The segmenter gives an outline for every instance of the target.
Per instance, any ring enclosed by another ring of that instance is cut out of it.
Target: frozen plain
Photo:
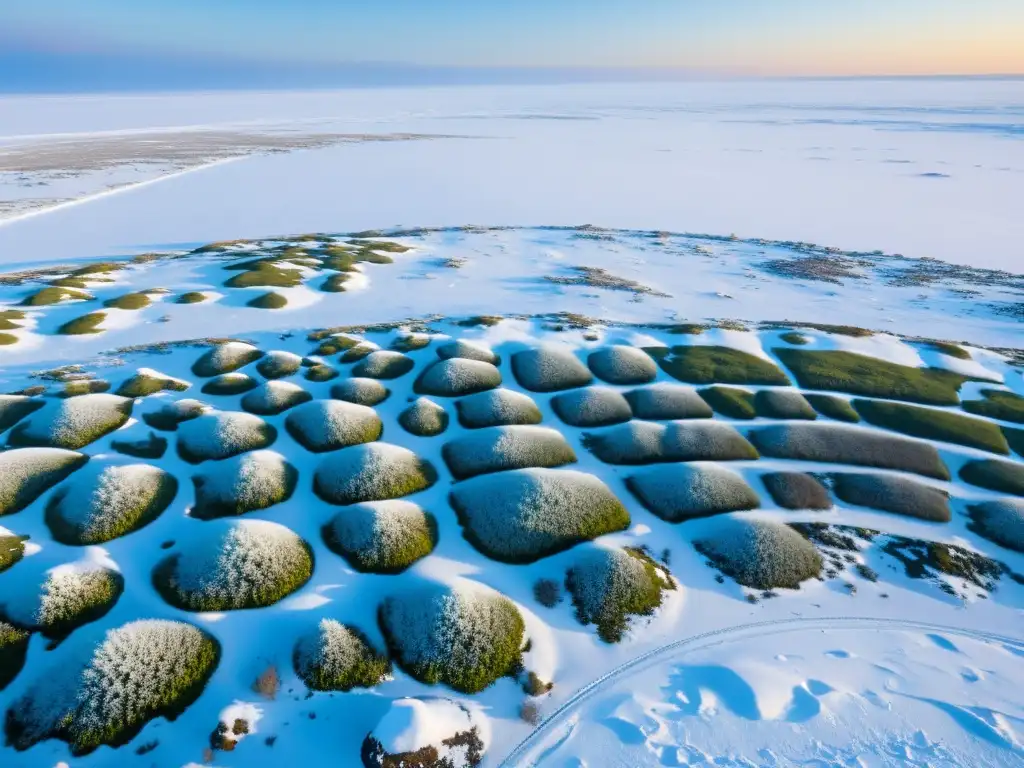
[[[352,144],[241,158],[0,225],[0,255],[4,270],[190,248],[210,241],[318,231],[341,232],[396,226],[579,224],[811,242],[851,250],[876,251],[1021,273],[1024,226],[1013,210],[1024,192],[1024,83],[1013,80],[716,84],[108,98],[0,100],[0,121],[13,143],[59,133],[205,129],[437,135],[408,141]],[[909,581],[886,584],[892,595],[863,608],[875,588],[864,583],[855,609],[867,616],[864,626],[816,625],[816,616],[849,616],[850,597],[829,584],[752,606],[716,585],[696,554],[676,551],[672,571],[685,588],[619,646],[607,647],[574,622],[563,604],[556,617],[531,604],[529,586],[538,573],[555,575],[568,554],[529,568],[529,577],[495,566],[468,546],[452,521],[441,532],[445,547],[418,569],[425,578],[481,580],[529,607],[536,668],[557,680],[549,711],[568,700],[567,709],[511,758],[510,765],[773,764],[961,765],[1010,765],[1021,759],[1020,592],[1010,586],[999,604],[953,602]],[[403,319],[431,314],[508,314],[571,311],[623,323],[699,322],[712,318],[842,323],[998,346],[1019,346],[1019,322],[986,312],[983,300],[1020,301],[1019,290],[926,307],[889,287],[890,311],[865,309],[872,282],[852,290],[779,281],[756,294],[734,291],[749,279],[724,258],[685,272],[633,248],[571,245],[567,237],[526,232],[483,238],[438,235],[391,267],[364,267],[370,283],[344,301],[313,303],[278,313],[243,310],[231,302],[164,324],[134,322],[70,346],[45,339],[0,350],[5,388],[34,368],[88,358],[108,346],[219,333],[252,337],[266,348],[296,344],[276,340],[274,331]],[[302,700],[266,703],[247,690],[259,660],[288,654],[284,638],[267,637],[228,661],[206,695],[174,724],[153,722],[138,745],[173,729],[162,749],[136,758],[133,746],[71,759],[59,741],[23,753],[3,752],[16,765],[182,765],[196,759],[211,722],[249,712],[259,735],[292,720],[295,730],[269,751],[258,738],[244,739],[235,753],[216,753],[214,765],[324,764],[320,732]],[[742,628],[719,646],[654,657],[641,677],[610,680],[589,698],[574,703],[573,692],[646,652],[707,632],[806,616],[810,623],[752,647]],[[436,692],[402,676],[391,688],[316,702],[319,722],[347,724],[336,732],[347,761],[388,697]],[[671,295],[634,302],[617,293],[534,285],[547,274],[563,275],[567,260],[596,264]],[[516,717],[517,691],[507,680],[477,699],[494,721],[488,765],[497,765],[530,728]],[[353,600],[351,573],[323,576],[273,612],[276,618],[316,608],[340,588],[347,596],[338,602],[372,625],[372,600]],[[919,350],[887,337],[854,343],[837,337],[818,341],[920,366]],[[495,346],[561,340],[527,321],[468,335]],[[678,532],[633,505],[634,528],[607,541],[660,540]],[[150,561],[130,562],[131,539],[112,548],[129,577],[144,580]],[[188,356],[128,361],[187,377]],[[761,352],[760,341],[718,330],[702,340]],[[252,637],[260,618],[227,617],[223,637]],[[468,260],[464,272],[430,276],[435,260],[455,254]],[[1011,391],[1024,389],[1018,372],[980,353]],[[117,620],[154,608],[147,593],[117,606]],[[652,339],[611,329],[600,341],[648,344]],[[315,500],[305,494],[268,515],[277,521]],[[855,509],[842,522],[873,525],[880,515]],[[203,271],[180,270],[172,286],[190,288]],[[927,526],[887,521],[888,530],[919,535]],[[441,510],[446,504],[440,486],[418,502]],[[581,468],[622,484],[589,455]],[[116,622],[112,617],[81,631],[85,642]],[[951,540],[979,545],[958,522]],[[384,412],[399,408],[407,393],[398,388]],[[413,439],[410,446],[441,464],[432,449]],[[510,268],[494,263],[511,255],[528,257]],[[856,660],[875,671],[840,669]],[[1021,557],[999,552],[1019,572]],[[48,537],[42,525],[30,527],[37,541]],[[559,423],[544,405],[545,423]]]

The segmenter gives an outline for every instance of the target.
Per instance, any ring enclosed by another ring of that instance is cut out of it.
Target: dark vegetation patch
[[[606,289],[667,298],[672,298],[667,294],[640,283],[616,276],[601,268],[585,266],[573,266],[569,269],[576,274],[569,276],[546,276],[542,279],[548,282],[559,285],[581,286]]]
[[[106,313],[102,312],[93,312],[77,318],[76,318],[62,324],[55,332],[59,335],[81,335],[99,333],[104,330],[99,327],[106,318]]]
[[[187,462],[197,464],[206,460],[218,460],[238,455],[245,452],[269,447],[277,438],[277,429],[257,416],[241,412],[209,412],[179,424],[177,446],[178,454]]]
[[[850,402],[843,398],[835,396],[822,394],[806,394],[805,398],[812,407],[821,415],[834,420],[849,423],[859,423],[862,419]]]
[[[536,404],[529,396],[514,390],[499,388],[469,396],[455,401],[459,422],[464,427],[474,429],[497,426],[526,425],[539,424],[542,420],[542,415]]]
[[[113,439],[110,444],[113,451],[136,458],[149,459],[160,459],[167,450],[168,442],[166,438],[150,432],[147,437],[135,439]]]
[[[653,381],[657,374],[657,366],[649,355],[641,349],[623,345],[615,345],[596,350],[588,356],[587,363],[593,373],[600,379],[608,383],[618,385],[630,385],[643,384]]]
[[[766,260],[757,265],[759,269],[780,277],[798,280],[808,280],[840,285],[846,280],[858,280],[866,278],[862,270],[874,267],[876,263],[866,259],[836,252],[826,254],[806,253],[793,256]]]
[[[133,398],[145,397],[162,391],[183,392],[190,388],[189,382],[167,376],[150,371],[141,370],[120,385],[116,392],[119,396]]]
[[[1004,455],[1009,453],[1008,445],[999,427],[991,422],[966,416],[953,412],[898,403],[857,399],[853,404],[864,420],[873,425],[916,437],[958,444]]]
[[[880,533],[871,529],[814,522],[812,523],[790,523],[789,527],[819,546],[840,550],[851,553],[860,551],[858,540],[872,541]]]
[[[426,368],[416,380],[414,387],[415,393],[444,397],[454,397],[471,395],[493,389],[501,385],[502,379],[500,372],[494,365],[482,361],[465,358],[450,358],[436,361]]]
[[[181,304],[195,304],[204,302],[207,298],[203,292],[191,291],[190,292],[186,292],[177,297],[174,303]]]
[[[265,509],[288,500],[296,488],[299,473],[297,469],[280,455],[269,451],[257,451],[224,460],[212,471],[195,475],[192,479],[195,490],[195,504],[188,514],[192,517],[202,520],[242,515],[252,511]]]
[[[0,331],[16,330],[22,327],[19,321],[24,320],[26,316],[24,311],[13,309],[8,309],[4,310],[0,310]]]
[[[438,537],[436,518],[418,505],[404,500],[383,500],[348,506],[338,513],[321,530],[324,542],[331,551],[343,557],[356,571],[383,574],[395,574],[403,572],[414,563],[430,554],[436,545]]]
[[[401,412],[398,417],[398,422],[405,430],[414,435],[422,437],[431,437],[441,434],[448,428],[449,416],[443,407],[426,398],[421,397]]]
[[[1015,429],[1004,427],[1002,430],[1009,446],[1018,456],[1024,457],[1024,429]]]
[[[301,367],[302,358],[295,354],[285,351],[275,350],[268,353],[257,362],[256,369],[263,376],[268,379],[277,379],[297,373]]]
[[[810,339],[804,334],[794,331],[789,331],[780,335],[780,340],[788,344],[799,346],[803,346],[810,343]]]
[[[4,690],[14,679],[22,669],[26,657],[30,634],[0,620],[0,691]]]
[[[388,398],[390,391],[386,386],[376,379],[353,377],[340,382],[332,386],[330,393],[332,398],[365,406],[375,406]]]
[[[0,433],[5,431],[43,406],[44,400],[27,397],[22,395],[0,395]]]
[[[951,518],[948,493],[906,477],[894,475],[839,473],[830,475],[833,492],[842,502],[933,522],[949,522]]]
[[[961,360],[971,360],[972,358],[969,352],[959,345],[951,342],[941,341],[929,341],[924,344],[929,348],[942,354]]]
[[[420,350],[425,348],[431,344],[431,336],[423,334],[405,334],[395,338],[390,345],[390,349],[394,351],[406,353]]]
[[[107,381],[95,379],[85,379],[81,380],[68,381],[59,392],[57,396],[64,397],[74,397],[82,395],[103,393],[109,391],[111,385]]]
[[[188,399],[183,399],[164,404],[158,410],[142,414],[142,419],[150,427],[163,431],[175,431],[180,423],[196,418],[206,410],[206,406],[198,400]]]
[[[970,521],[969,528],[977,534],[1006,548],[1019,552],[1024,552],[1024,500],[1004,499],[969,506]]]
[[[233,265],[225,268],[244,270],[225,281],[224,286],[231,288],[271,287],[295,287],[302,283],[302,271],[279,266],[273,260],[259,259],[241,265]]]
[[[398,378],[410,372],[415,366],[414,360],[401,352],[389,350],[379,350],[371,353],[353,367],[352,372],[353,376],[387,380]]]
[[[1003,461],[991,459],[969,461],[960,469],[960,478],[973,485],[1002,493],[1020,496],[1024,496],[1024,464],[1017,462]]]
[[[242,394],[256,388],[258,384],[256,380],[244,373],[238,371],[219,375],[207,381],[202,387],[201,392],[205,394],[220,396],[229,396]]]
[[[669,351],[662,347],[649,350],[664,371],[677,380],[693,384],[715,384],[788,385],[790,380],[776,365],[762,358],[730,347],[718,346],[673,346]]]
[[[252,299],[247,302],[247,306],[254,308],[273,310],[284,308],[288,303],[287,298],[279,293],[273,292],[268,292]]]
[[[2,573],[21,560],[24,554],[24,537],[10,533],[7,529],[0,528],[0,573]]]
[[[939,577],[944,575],[961,579],[987,592],[993,591],[1001,577],[1010,571],[1004,564],[962,547],[954,545],[897,536],[891,536],[882,548],[885,553],[897,559],[903,564],[907,576],[914,579],[922,579],[934,582],[945,592],[956,595],[955,589]]]
[[[339,376],[339,371],[332,366],[321,363],[317,363],[307,368],[304,375],[306,380],[314,382],[322,382],[331,380]]]
[[[147,307],[151,304],[151,300],[147,294],[143,292],[136,292],[127,294],[104,301],[103,307],[127,310],[139,310]]]
[[[331,619],[323,619],[314,631],[301,638],[294,649],[293,662],[296,672],[312,691],[348,691],[354,688],[368,688],[377,685],[391,674],[391,661],[373,646],[365,635],[356,627],[344,625]]]
[[[193,365],[191,369],[193,374],[202,377],[210,377],[234,371],[257,360],[263,356],[263,352],[251,345],[241,342],[227,342],[213,347],[203,354]]]
[[[22,300],[21,305],[34,307],[43,306],[48,306],[71,301],[88,301],[94,297],[87,292],[70,288],[54,286],[48,286],[33,293]]]
[[[431,463],[405,448],[387,443],[375,442],[348,447],[328,454],[317,467],[314,478],[314,490],[325,502],[341,505],[399,498],[428,488],[437,481],[437,472]]]
[[[130,399],[107,394],[87,394],[48,402],[42,409],[16,425],[9,433],[8,445],[23,447],[53,447],[74,450],[88,445],[125,424],[131,417],[134,401]]]
[[[988,389],[981,390],[982,399],[964,401],[962,406],[965,411],[977,415],[1000,420],[1024,424],[1024,397],[1008,391]]]
[[[754,394],[746,390],[723,386],[714,386],[701,389],[699,394],[715,412],[727,417],[739,420],[750,420],[756,418],[757,414],[754,399]]]
[[[779,507],[791,510],[827,510],[832,508],[833,504],[828,490],[814,475],[797,472],[773,472],[762,475],[762,479],[768,492]]]

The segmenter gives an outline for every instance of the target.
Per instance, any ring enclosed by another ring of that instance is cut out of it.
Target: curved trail
[[[899,630],[919,630],[951,634],[975,639],[998,642],[1019,647],[1024,651],[1024,639],[988,632],[908,620],[873,618],[824,617],[811,619],[783,619],[759,622],[718,629],[685,638],[647,652],[614,669],[581,688],[546,718],[535,730],[508,753],[497,768],[515,768],[538,764],[526,761],[529,751],[540,746],[543,739],[565,721],[566,716],[587,700],[627,674],[653,666],[679,650],[693,651],[744,638],[751,635],[761,636],[802,630],[853,629]]]

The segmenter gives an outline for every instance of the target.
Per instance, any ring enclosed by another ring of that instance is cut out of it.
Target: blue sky
[[[19,90],[36,81],[54,87],[96,71],[112,81],[167,77],[186,83],[230,74],[230,78],[329,79],[362,63],[402,64],[401,71],[437,72],[439,67],[472,70],[484,68],[677,68],[700,73],[768,75],[964,74],[1024,73],[1024,0],[589,0],[157,0],[3,0],[0,4],[0,90]]]

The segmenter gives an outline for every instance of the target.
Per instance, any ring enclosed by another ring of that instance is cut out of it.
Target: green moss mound
[[[93,312],[77,318],[76,318],[61,325],[56,332],[59,335],[82,335],[99,333],[104,330],[99,327],[106,318],[106,313],[102,312]]]
[[[787,589],[798,589],[803,581],[820,576],[823,566],[822,556],[811,542],[788,526],[768,521],[737,518],[721,518],[711,533],[695,541],[693,546],[721,572],[743,586],[758,590]]]
[[[0,526],[0,573],[4,572],[21,560],[24,554],[24,538],[13,533],[7,529]]]
[[[587,362],[590,369],[598,378],[610,384],[619,385],[633,385],[650,383],[657,377],[657,366],[650,356],[641,349],[623,345],[616,345],[597,350],[589,355]]]
[[[82,665],[72,665],[39,679],[8,711],[5,727],[8,742],[18,750],[24,750],[47,738],[59,738],[69,743],[73,755],[85,755],[102,745],[117,747],[130,742],[149,721],[157,717],[175,718],[198,698],[219,661],[220,649],[213,637],[191,625],[174,621],[146,620],[129,623],[108,632],[105,639]]]
[[[88,462],[87,456],[76,452],[49,448],[26,448],[0,452],[0,516],[16,513],[28,506],[45,492]]]
[[[248,412],[260,415],[276,415],[309,401],[313,399],[311,394],[297,385],[290,382],[273,380],[264,383],[246,394],[241,401],[242,408]]]
[[[183,423],[178,427],[178,455],[190,463],[199,463],[206,460],[220,460],[253,450],[268,448],[277,438],[277,428],[254,415],[238,412],[215,412],[203,413],[196,418]]]
[[[24,310],[7,309],[5,310],[0,310],[0,331],[7,331],[16,330],[22,327],[21,321],[26,317]]]
[[[414,383],[414,391],[419,394],[443,397],[455,397],[471,395],[493,389],[501,385],[502,379],[500,372],[494,365],[486,362],[464,358],[450,358],[436,361],[424,370]]]
[[[274,604],[304,586],[313,575],[313,551],[299,536],[284,526],[266,521],[241,519],[208,521],[196,539],[158,564],[153,574],[154,586],[168,603],[183,610],[201,612],[237,610],[263,607]]]
[[[949,471],[933,445],[925,442],[871,432],[867,430],[825,423],[799,422],[762,427],[751,431],[748,436],[763,456],[774,458],[829,463],[836,463],[904,471],[941,480],[950,480]]]
[[[1006,440],[1012,451],[1021,457],[1024,457],[1024,429],[1013,429],[1004,427],[1002,431]]]
[[[499,388],[465,397],[456,401],[456,406],[459,423],[466,428],[475,429],[498,426],[525,425],[539,424],[543,417],[535,402],[528,396],[517,391],[503,388]]]
[[[102,544],[140,529],[159,517],[173,501],[177,493],[178,483],[174,476],[157,467],[144,464],[110,464],[97,461],[65,483],[50,497],[45,514],[46,522],[55,540],[65,545],[78,546]]]
[[[54,286],[48,286],[29,295],[20,303],[24,306],[29,306],[33,307],[46,306],[73,301],[88,301],[94,297],[87,292],[66,287]]]
[[[793,374],[802,388],[815,390],[838,391],[862,396],[913,402],[928,405],[959,405],[959,389],[968,377],[943,369],[910,367],[859,354],[843,351],[819,351],[779,348],[773,351]]]
[[[104,301],[103,306],[107,308],[114,308],[124,310],[138,310],[146,308],[151,304],[151,300],[146,293],[137,292],[127,294]]]
[[[803,395],[798,391],[786,389],[765,389],[755,393],[753,402],[757,415],[766,418],[792,420],[813,420],[817,419],[817,413]]]
[[[475,478],[452,488],[450,500],[464,529],[465,538],[476,548],[492,559],[510,563],[529,563],[605,534],[623,530],[631,523],[628,512],[611,490],[596,476],[574,471],[542,469],[523,469]]]
[[[123,397],[136,398],[145,397],[162,391],[183,392],[190,388],[191,384],[186,381],[174,378],[149,369],[139,369],[137,373],[122,383],[117,390],[116,394]]]
[[[44,405],[44,400],[20,395],[0,395],[0,433],[2,433],[36,411]]]
[[[249,300],[246,305],[252,308],[274,310],[284,308],[288,303],[287,298],[279,293],[273,292],[269,292]]]
[[[314,382],[323,382],[331,380],[339,376],[338,370],[326,364],[318,363],[307,368],[304,375],[306,380]]]
[[[246,263],[248,268],[227,280],[224,285],[230,288],[279,287],[285,288],[299,286],[302,281],[302,272],[296,269],[290,269],[279,267],[273,261],[259,260]]]
[[[833,420],[848,423],[859,423],[861,419],[859,415],[848,400],[835,396],[820,394],[806,394],[805,398],[815,410],[819,414]]]
[[[433,485],[437,479],[436,471],[429,461],[422,459],[407,449],[386,443],[375,442],[345,448],[330,454],[319,464],[314,477],[314,490],[324,501],[341,505],[398,498],[423,490]]]
[[[4,690],[14,679],[22,669],[26,658],[29,639],[29,634],[0,619],[0,691]]]
[[[103,393],[109,391],[111,385],[107,381],[95,379],[89,379],[87,380],[76,380],[65,383],[58,396],[63,397],[76,397],[81,395],[90,394]]]
[[[1024,496],[1024,464],[1015,462],[985,459],[970,461],[963,466],[960,471],[960,478],[973,485],[1002,493],[1019,496]]]
[[[656,383],[649,386],[641,387],[625,393],[625,397],[631,408],[635,418],[654,421],[710,418],[714,415],[712,409],[702,397],[691,387],[668,383]]]
[[[853,404],[864,420],[873,425],[916,437],[963,445],[1003,455],[1009,454],[1009,446],[999,427],[991,422],[948,411],[897,403],[857,399]]]
[[[419,437],[431,437],[441,434],[447,429],[449,422],[449,416],[443,407],[426,398],[420,397],[398,415],[398,423],[408,432]]]
[[[259,349],[247,343],[230,341],[220,344],[207,351],[194,363],[191,369],[196,376],[207,378],[234,371],[261,358],[263,354]]]
[[[374,410],[368,407],[337,400],[317,400],[298,406],[290,411],[285,420],[285,427],[293,439],[309,451],[319,453],[370,442],[379,439],[383,431],[383,424]]]
[[[525,625],[515,605],[501,594],[468,587],[444,588],[435,585],[406,590],[386,599],[379,609],[379,622],[391,653],[403,670],[419,681],[429,684],[442,683],[462,693],[478,693],[517,667],[521,658]]]
[[[416,351],[428,347],[431,342],[431,338],[430,334],[410,333],[400,335],[393,339],[390,345],[390,349],[394,351],[405,353]]]
[[[954,343],[942,341],[932,341],[925,343],[927,347],[950,357],[961,360],[972,360],[971,354],[964,348]]]
[[[1024,398],[1014,393],[1001,390],[985,389],[980,391],[983,399],[964,401],[962,406],[965,411],[977,415],[1004,421],[1024,424]]]
[[[632,411],[628,402],[619,391],[608,387],[591,386],[556,395],[551,401],[552,408],[564,423],[577,427],[598,427],[624,423],[632,419]]]
[[[229,396],[242,394],[255,389],[258,385],[256,380],[242,372],[232,372],[216,376],[204,383],[201,393],[218,396]]]
[[[1018,552],[1024,552],[1024,500],[1005,499],[969,506],[969,512],[971,520],[970,529],[981,536],[1006,548]]]
[[[345,285],[351,278],[350,274],[341,271],[341,273],[331,274],[320,284],[319,289],[324,292],[338,293],[347,291]]]
[[[667,424],[633,421],[626,424],[597,432],[583,434],[583,445],[602,462],[615,465],[641,465],[657,463],[692,461],[722,461],[753,460],[759,458],[756,450],[732,425],[713,421],[678,422]]]
[[[7,346],[12,345],[18,342],[18,337],[14,335],[6,333],[0,333],[0,346]]]
[[[739,420],[750,420],[756,418],[757,412],[754,402],[754,394],[748,391],[732,387],[718,386],[712,386],[700,390],[699,394],[715,412],[726,417]]]
[[[437,541],[437,526],[435,518],[416,504],[402,500],[385,500],[358,504],[347,507],[332,518],[322,530],[322,536],[329,549],[346,559],[357,571],[382,574],[395,574],[401,572],[433,551]]]
[[[696,463],[662,466],[648,469],[629,476],[626,481],[627,487],[647,509],[662,519],[674,523],[723,513],[754,509],[761,505],[757,494],[738,473],[717,465]]]
[[[293,662],[296,672],[311,690],[322,691],[347,691],[357,688],[372,688],[391,675],[391,663],[387,656],[376,649],[362,632],[354,627],[345,625],[330,619],[322,619],[314,631],[299,639],[293,654]]]
[[[810,339],[802,333],[791,331],[780,335],[780,340],[788,344],[791,344],[797,346],[803,346],[810,343]]]
[[[587,367],[572,353],[564,349],[553,347],[545,347],[517,352],[511,358],[512,368],[515,378],[525,389],[535,392],[551,392],[589,385],[593,380],[593,376]]]
[[[360,405],[371,407],[383,402],[390,394],[390,390],[377,379],[355,377],[347,379],[332,386],[330,393],[332,398]]]
[[[763,358],[730,347],[716,346],[698,346],[684,345],[661,351],[657,356],[659,365],[667,374],[680,381],[692,384],[716,384],[789,385],[789,379],[777,366]]]
[[[951,516],[948,493],[908,478],[894,475],[835,473],[830,475],[835,496],[846,503],[933,522],[950,522]]]
[[[351,363],[359,361],[366,357],[370,354],[378,350],[376,346],[369,343],[360,341],[353,346],[344,349],[343,353],[338,360],[343,363]]]
[[[413,359],[402,353],[390,350],[379,350],[372,352],[356,364],[352,371],[353,376],[385,380],[389,380],[401,377],[411,371],[415,364]]]
[[[781,508],[791,510],[830,510],[833,505],[828,489],[813,475],[797,472],[775,472],[762,475],[762,481],[775,503]]]
[[[124,425],[132,414],[133,400],[108,394],[87,394],[49,402],[39,411],[17,425],[10,433],[8,441],[11,446],[25,446],[52,447],[74,450],[87,445]]]
[[[257,362],[256,368],[260,375],[267,379],[277,379],[296,374],[301,368],[302,358],[298,355],[285,351],[275,350],[268,353]]]
[[[278,453],[265,450],[260,450],[227,459],[217,464],[216,469],[193,476],[196,501],[190,512],[190,516],[203,520],[241,515],[253,511],[265,509],[290,499],[296,487],[299,473],[297,469]]]
[[[490,428],[474,432],[447,442],[442,449],[442,457],[455,478],[460,480],[492,472],[530,467],[556,467],[575,462],[577,456],[560,432],[550,429],[533,426],[510,426]]]
[[[655,562],[641,550],[627,548],[610,550],[598,549],[589,552],[569,569],[567,576],[567,587],[572,597],[578,619],[582,625],[595,624],[600,638],[607,643],[618,643],[628,629],[630,616],[649,616],[661,605],[664,591],[675,589],[674,582],[666,570]]]
[[[14,608],[8,607],[9,619],[24,629],[33,632],[39,632],[51,640],[61,641],[78,628],[102,618],[114,607],[124,590],[124,580],[121,574],[109,568],[86,563],[74,563],[54,568],[47,572],[33,600],[15,604]]]
[[[206,294],[202,292],[191,291],[182,294],[175,299],[175,303],[180,304],[192,304],[201,303],[207,300]]]

